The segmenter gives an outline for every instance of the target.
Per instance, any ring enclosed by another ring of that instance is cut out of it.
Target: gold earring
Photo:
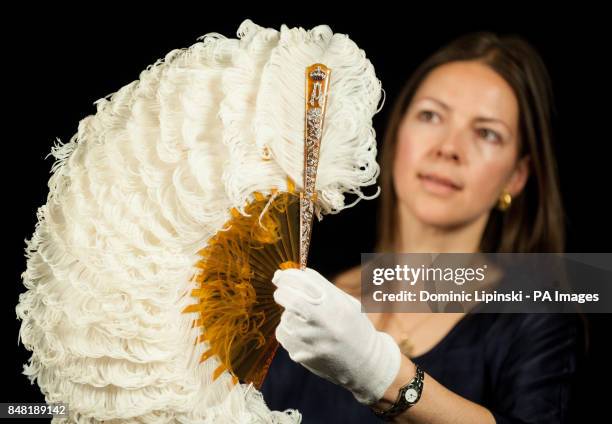
[[[504,191],[500,197],[497,205],[498,209],[502,211],[506,211],[510,206],[512,201],[512,197],[510,193],[504,190]]]

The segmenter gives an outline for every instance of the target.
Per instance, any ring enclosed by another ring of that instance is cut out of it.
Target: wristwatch
[[[422,369],[416,363],[416,376],[407,384],[401,387],[399,391],[398,396],[394,404],[385,410],[380,410],[375,408],[371,408],[376,416],[386,421],[396,416],[416,404],[420,398],[423,389],[424,373]]]

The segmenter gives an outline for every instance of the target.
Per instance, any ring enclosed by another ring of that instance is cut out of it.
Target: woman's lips
[[[463,188],[460,184],[448,178],[435,174],[430,174],[418,173],[417,175],[423,186],[426,190],[434,194],[438,194],[447,195],[459,191]]]

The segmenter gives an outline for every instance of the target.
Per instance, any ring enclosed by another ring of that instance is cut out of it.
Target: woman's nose
[[[460,162],[462,158],[461,147],[461,143],[460,139],[461,135],[458,133],[453,133],[455,134],[450,134],[438,143],[435,147],[435,156],[442,159],[448,159],[455,162]]]
[[[466,159],[464,154],[465,140],[464,140],[467,136],[466,129],[457,127],[452,129],[450,128],[443,134],[434,147],[434,156],[439,159],[448,160],[459,163]]]

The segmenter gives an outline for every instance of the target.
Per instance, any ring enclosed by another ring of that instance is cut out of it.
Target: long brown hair
[[[436,52],[422,63],[405,83],[392,109],[386,129],[380,155],[381,174],[380,178],[381,194],[379,202],[377,252],[393,251],[398,225],[398,206],[392,175],[398,128],[409,105],[420,84],[435,67],[454,61],[477,61],[490,67],[508,82],[517,97],[519,109],[519,158],[529,154],[530,175],[522,192],[514,199],[509,209],[503,212],[494,208],[491,212],[480,245],[480,252],[563,252],[565,247],[564,215],[559,187],[557,167],[552,144],[551,116],[554,112],[551,83],[546,67],[538,53],[527,41],[516,35],[501,36],[488,32],[476,32],[458,38]]]

